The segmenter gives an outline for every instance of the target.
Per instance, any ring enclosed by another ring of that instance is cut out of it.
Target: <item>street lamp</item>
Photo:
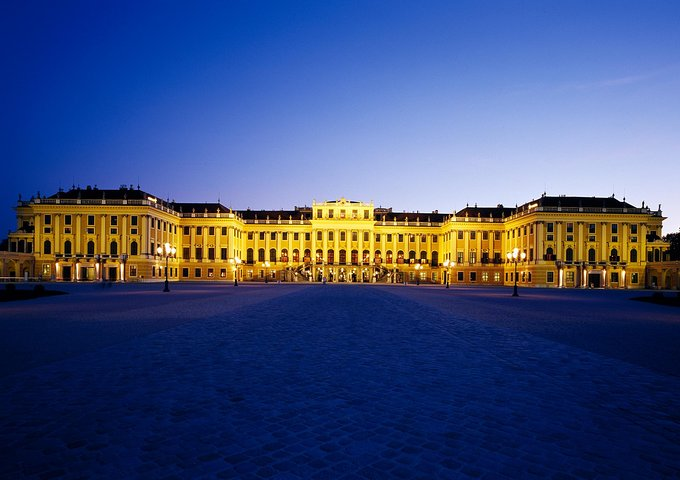
[[[443,262],[443,266],[445,267],[445,274],[446,278],[445,280],[446,288],[449,288],[450,282],[450,268],[456,267],[455,266],[455,262],[451,260],[447,259]]]
[[[234,275],[234,286],[238,286],[238,280],[239,266],[242,262],[240,258],[238,257],[234,257],[236,258],[230,259],[230,263],[233,265]]]
[[[268,269],[270,266],[270,262],[268,261],[263,262],[263,264],[265,271],[265,283],[268,283]]]
[[[520,252],[519,248],[515,247],[512,252],[508,252],[506,256],[509,261],[514,263],[514,288],[512,296],[518,296],[517,279],[517,265],[518,261],[524,261],[526,257],[526,252]]]
[[[419,273],[422,268],[423,268],[422,264],[418,263],[416,263],[414,267],[415,268],[416,280],[416,285],[419,285],[420,281],[420,275]]]
[[[162,257],[165,256],[166,261],[165,272],[165,282],[163,292],[170,292],[168,278],[168,261],[171,256],[175,256],[176,252],[176,248],[168,243],[166,242],[163,246],[158,246],[157,250],[157,254]]]

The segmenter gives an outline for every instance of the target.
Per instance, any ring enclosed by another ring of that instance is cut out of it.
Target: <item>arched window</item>
[[[370,263],[370,254],[369,250],[364,250],[362,253],[362,261],[365,265],[366,264]]]
[[[415,263],[416,256],[416,252],[412,250],[410,251],[409,252],[409,262],[411,263]]]
[[[273,263],[275,263],[277,260],[276,253],[276,249],[272,249],[274,248],[270,249],[270,256],[269,254],[270,259],[269,261]]]
[[[281,252],[281,262],[288,262],[288,250],[284,248]]]
[[[87,255],[89,256],[93,256],[95,253],[95,242],[91,240],[87,242]],[[133,242],[134,245],[136,250],[136,242]]]
[[[327,260],[328,264],[333,264],[334,262],[334,251],[333,249],[329,249],[327,253]]]
[[[25,244],[26,244],[25,240],[19,240],[18,245],[18,252],[25,253]]]
[[[138,245],[136,241],[132,241],[130,247],[130,254],[133,255],[138,255]],[[88,247],[89,249],[89,245],[88,243]],[[94,245],[93,248],[94,250]]]
[[[315,262],[318,263],[322,263],[323,261],[323,253],[321,249],[317,249],[315,253]]]
[[[265,250],[262,248],[261,247],[258,251],[258,262],[264,262],[265,260]]]
[[[304,252],[304,256],[303,261],[306,262],[310,262],[311,260],[311,250],[309,249],[305,249]]]
[[[421,262],[427,260],[427,253],[426,251],[422,251],[421,250],[420,255]]]
[[[45,240],[44,242],[43,249],[43,254],[51,254],[51,243],[49,240]]]
[[[399,264],[403,264],[404,262],[404,252],[401,250],[400,249],[397,253],[397,263]]]
[[[255,263],[254,262],[254,251],[252,248],[248,248],[246,254],[246,263],[251,264]]]
[[[548,247],[546,250],[546,255],[545,260],[554,260],[554,252],[552,247]]]
[[[299,251],[298,249],[294,249],[293,252],[293,262],[297,263],[298,261],[299,263]]]
[[[380,250],[376,250],[374,254],[374,262],[377,264],[381,263],[381,252]]]
[[[346,264],[346,250],[343,249],[339,251],[339,263],[342,264]]]
[[[358,264],[358,251],[356,250],[352,250],[351,253],[351,260],[352,264]]]
[[[596,260],[596,252],[594,248],[590,248],[588,252],[588,261],[591,262],[595,262]]]
[[[433,251],[432,254],[432,264],[433,266],[437,266],[438,264],[438,253],[437,251]]]
[[[118,250],[117,243],[116,241],[112,241],[110,244],[110,254],[113,255],[118,255]]]
[[[659,262],[660,260],[660,251],[657,247],[657,249],[654,249],[654,260],[655,262]]]
[[[64,255],[69,256],[71,256],[72,252],[72,244],[70,240],[66,240],[64,244]]]
[[[393,255],[391,250],[388,250],[386,253],[386,262],[389,264],[393,263]]]
[[[636,249],[634,247],[630,252],[630,262],[637,262],[638,260],[638,254]]]
[[[616,248],[612,248],[610,254],[610,261],[618,261],[618,252]]]
[[[567,248],[565,253],[567,262],[573,262],[573,250],[570,246],[569,248]]]

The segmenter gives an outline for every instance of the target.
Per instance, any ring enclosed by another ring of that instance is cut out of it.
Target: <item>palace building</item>
[[[117,189],[75,188],[46,197],[39,194],[28,200],[19,200],[16,208],[17,230],[9,234],[9,251],[2,258],[3,277],[30,277],[58,281],[148,281],[168,278],[173,281],[247,281],[396,283],[409,282],[460,285],[512,285],[544,287],[633,289],[648,287],[679,288],[678,263],[668,262],[668,244],[661,240],[663,214],[644,205],[637,207],[612,197],[543,196],[517,207],[467,207],[454,213],[424,212],[398,212],[369,203],[340,199],[287,210],[232,210],[219,203],[186,203],[166,201],[132,186]],[[507,255],[514,250],[516,259]]]

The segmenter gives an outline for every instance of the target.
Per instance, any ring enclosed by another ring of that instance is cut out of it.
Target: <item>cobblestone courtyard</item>
[[[147,284],[102,288],[91,285],[68,286],[72,294],[33,301],[0,304],[2,363],[0,382],[0,476],[7,478],[351,478],[678,478],[680,474],[680,318],[677,309],[627,300],[631,292],[531,290],[511,299],[508,289],[446,289],[439,287],[344,285],[173,285],[171,294]]]

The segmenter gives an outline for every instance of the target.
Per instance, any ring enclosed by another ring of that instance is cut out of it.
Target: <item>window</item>
[[[46,214],[45,216],[44,214],[44,224],[47,225],[51,225],[51,216],[50,214]],[[93,223],[91,224],[94,224],[94,220]],[[94,218],[93,215],[92,218]]]
[[[591,248],[588,252],[588,261],[592,263],[596,261],[596,253],[595,249]]]
[[[287,241],[288,239],[288,234],[287,232],[283,232],[282,235],[282,239],[283,241]]]
[[[611,227],[611,233],[614,234],[618,234],[618,224],[612,224]]]
[[[246,260],[247,263],[250,264],[254,263],[254,252],[252,248],[248,248],[250,249],[247,249]]]
[[[364,242],[368,242],[369,240],[369,232],[367,231],[366,230],[363,234],[363,240]]]
[[[52,253],[51,250],[51,243],[49,240],[45,240],[44,242],[43,249],[43,253],[48,255]]]
[[[438,236],[436,235],[432,235],[432,243],[437,243],[438,241]]]
[[[220,278],[226,278],[226,270],[225,268],[221,268],[220,271]]]
[[[460,251],[458,252],[457,253],[457,263],[460,264],[458,265],[463,264],[464,260],[464,252]]]
[[[486,241],[487,239],[488,241],[488,231],[483,231],[482,234],[482,240]]]
[[[196,247],[195,250],[195,256],[196,260],[201,260],[202,258],[202,247]]]
[[[64,244],[64,255],[66,256],[70,256],[72,253],[72,244],[70,240],[66,240]]]
[[[332,242],[333,240],[334,242],[334,233],[333,231],[329,231],[328,234],[328,241]]]
[[[294,232],[293,236],[293,240],[295,241],[299,241],[299,234],[298,232]]]
[[[469,260],[470,264],[475,264],[476,262],[476,252],[474,251],[470,252],[469,253]]]
[[[305,235],[305,241],[309,241],[311,240],[311,236],[310,232],[306,232]]]
[[[264,262],[265,260],[265,250],[262,248],[261,247],[258,251],[258,262]]]
[[[131,217],[131,225],[133,226],[137,226],[138,224],[138,216],[134,215],[132,216]]]
[[[387,242],[390,242],[391,243],[393,239],[392,238],[392,234],[387,234]]]
[[[403,243],[404,239],[403,241],[403,234],[398,234],[398,241],[399,243]]]
[[[457,274],[457,281],[459,282],[463,282],[464,280],[464,272],[460,271],[458,271]]]
[[[270,249],[269,261],[273,263],[277,262],[276,249],[271,248],[273,249]]]
[[[72,223],[72,216],[70,215],[64,215],[64,224],[67,225],[71,225]]]
[[[458,231],[458,232],[457,236],[458,240],[463,240],[464,238],[464,232],[462,231]]]
[[[223,260],[227,260],[227,248],[222,247],[220,250],[220,259]]]
[[[595,234],[596,232],[596,224],[592,223],[588,225],[588,230],[589,234]]]
[[[249,239],[247,240],[253,240],[253,232],[248,232],[247,238]]]
[[[635,272],[631,274],[631,283],[634,284],[638,284],[639,282],[639,277],[637,272]]]
[[[183,228],[183,233],[185,236],[189,236],[190,234],[190,227],[186,226],[184,227]]]
[[[227,236],[228,234],[227,227],[221,227],[221,235],[223,236]]]
[[[470,282],[476,282],[477,280],[477,273],[475,272],[470,272],[469,274]]]
[[[88,215],[87,218],[87,225],[90,226],[94,226],[95,224],[95,216],[93,215]]]
[[[189,268],[185,267],[183,268],[182,269],[182,277],[184,278],[188,278],[189,276]]]
[[[209,229],[209,233],[207,233],[211,236],[213,236],[215,234],[215,230],[214,226],[210,226]]]
[[[415,234],[409,234],[409,242],[415,242]]]
[[[637,262],[638,260],[638,256],[637,251],[636,249],[632,249],[630,252],[630,262]]]
[[[352,233],[352,240],[353,242],[357,242],[358,238],[358,232],[354,231]]]
[[[212,278],[214,275],[214,269],[212,268],[208,268],[207,274],[208,278]]]
[[[364,219],[369,219],[369,212],[368,210],[364,210]]]
[[[130,247],[130,254],[133,255],[138,255],[138,245],[136,241],[132,241]],[[94,245],[93,248],[94,250]]]
[[[112,226],[117,226],[118,224],[118,217],[117,215],[113,215],[110,217],[111,225]]]
[[[482,271],[482,282],[487,282],[489,281],[489,277],[488,272],[484,271],[483,273]]]
[[[554,272],[552,271],[548,271],[547,273],[547,277],[546,279],[547,283],[554,283]]]
[[[328,217],[330,218],[334,218],[334,211],[333,209],[329,209],[328,213]]]
[[[476,231],[471,231],[469,232],[470,234],[470,240],[476,240]]]
[[[271,232],[270,236],[270,240],[275,241],[276,239],[276,232]]]
[[[501,277],[500,272],[495,272],[494,275],[494,282],[498,282],[497,283],[501,281]]]
[[[208,247],[208,259],[211,260],[215,260],[215,248],[213,247]]]
[[[320,219],[322,218],[322,211],[321,209],[317,209],[317,218]]]
[[[547,232],[550,233],[554,233],[554,223],[552,222],[548,222],[547,225]]]
[[[574,257],[573,253],[573,249],[569,247],[569,248],[566,249],[565,260],[568,262],[573,262]]]
[[[260,232],[259,235],[259,240],[264,241],[265,239],[265,232]]]
[[[187,259],[189,259],[191,255],[190,252],[190,247],[183,247],[183,249],[182,258]]]
[[[118,255],[117,241],[112,241],[110,244],[110,254],[113,255]]]
[[[317,231],[317,241],[322,241],[323,237],[322,239],[322,231],[318,230],[320,231]]]
[[[195,278],[199,278],[203,275],[202,274],[201,268],[195,268],[195,275],[194,273]]]
[[[566,224],[566,232],[569,233],[573,233],[574,231],[574,224],[570,222]]]
[[[202,227],[198,226],[200,227],[196,227],[196,235],[198,236],[202,235]]]
[[[617,272],[612,272],[611,275],[611,282],[614,283],[618,283],[619,281],[619,273]]]
[[[637,235],[638,233],[638,225],[636,224],[631,224],[630,229],[632,235]]]

